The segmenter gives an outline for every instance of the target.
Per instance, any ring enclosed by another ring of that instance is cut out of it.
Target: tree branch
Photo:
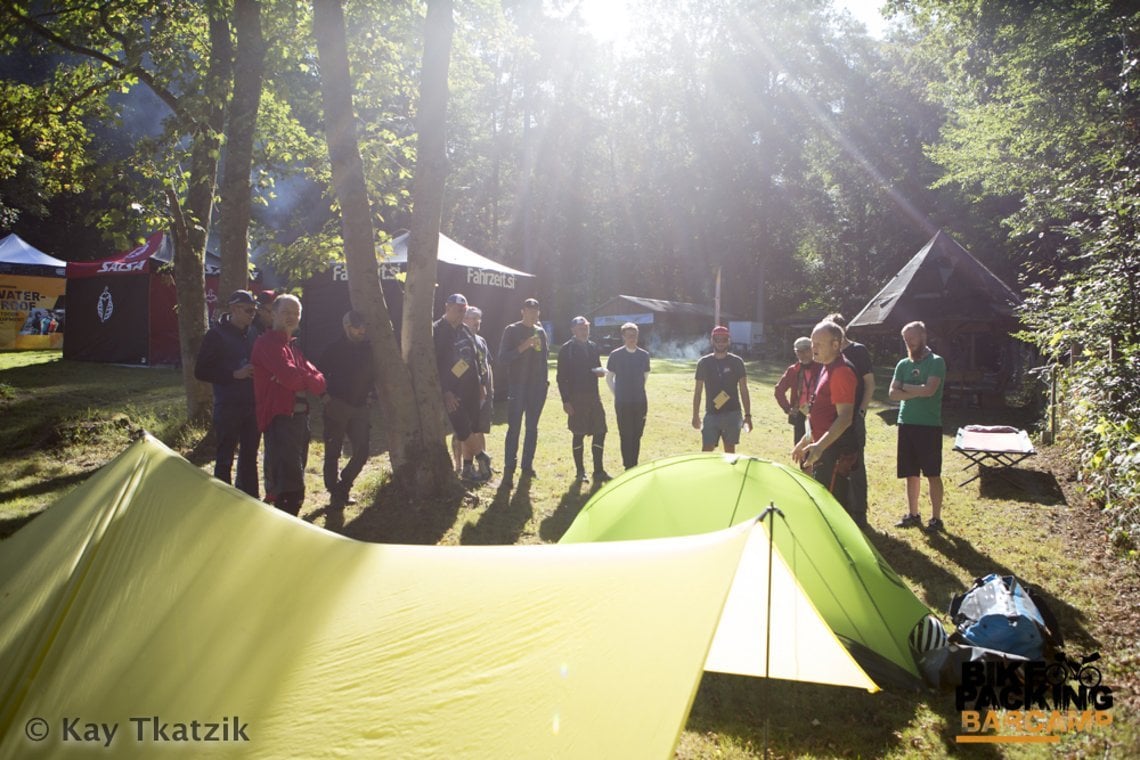
[[[3,7],[12,18],[37,35],[64,49],[99,61],[126,74],[134,75],[154,92],[188,128],[197,128],[197,123],[182,106],[178,98],[166,88],[159,84],[149,72],[137,65],[131,66],[98,50],[74,42],[58,34],[21,11],[12,0],[4,0]]]

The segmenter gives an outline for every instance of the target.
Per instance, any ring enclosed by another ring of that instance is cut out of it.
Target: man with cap
[[[493,473],[491,458],[486,451],[486,434],[490,432],[493,416],[494,385],[489,346],[484,338],[479,334],[483,311],[478,307],[469,304],[462,320],[474,335],[476,343],[476,358],[483,373],[483,398],[480,404],[477,422],[473,426],[472,439],[472,448],[475,452],[473,459],[473,465],[480,479],[489,480]],[[452,448],[456,471],[462,473],[462,444],[453,434],[452,439]]]
[[[273,319],[272,305],[276,297],[275,290],[262,290],[254,294],[257,307],[257,312],[252,327],[254,331],[258,336],[272,329]]]
[[[639,328],[634,322],[627,322],[621,326],[621,334],[624,344],[610,353],[607,362],[607,382],[614,397],[614,406],[621,444],[623,467],[628,470],[638,465],[640,452],[640,442],[643,434],[647,413],[646,381],[650,370],[650,357],[648,351],[638,346]]]
[[[371,346],[366,337],[364,316],[355,311],[348,311],[342,318],[343,335],[326,350],[317,365],[325,376],[327,384],[327,395],[323,408],[323,432],[324,446],[323,479],[331,498],[330,506],[337,508],[356,503],[350,494],[353,483],[369,457],[370,421],[369,398],[373,391],[375,380]],[[353,453],[343,469],[338,468],[344,440],[347,436]]]
[[[214,477],[236,487],[255,498],[259,497],[258,474],[258,451],[260,440],[256,413],[251,358],[255,336],[251,326],[255,313],[255,299],[248,290],[236,290],[227,300],[227,310],[204,336],[195,364],[195,378],[213,385],[213,427],[216,440]],[[237,454],[236,484],[230,479],[235,450]]]
[[[716,326],[711,333],[713,352],[702,357],[697,364],[694,387],[692,426],[702,431],[702,451],[713,451],[722,439],[725,453],[734,453],[739,440],[741,428],[751,431],[750,397],[748,391],[745,365],[741,357],[728,352],[729,342],[729,329],[723,326]],[[701,395],[707,389],[703,426],[700,416]]]
[[[806,421],[809,410],[811,394],[818,376],[819,366],[813,359],[811,338],[804,336],[794,340],[794,350],[797,360],[785,370],[775,387],[775,399],[786,415],[794,430],[793,447],[800,442],[806,432]]]
[[[536,476],[533,466],[533,459],[536,451],[539,419],[546,401],[549,384],[547,366],[549,353],[548,336],[539,321],[540,309],[537,299],[529,298],[524,301],[521,311],[522,319],[509,325],[504,330],[499,351],[499,366],[505,368],[508,387],[508,429],[505,442],[503,483],[508,487],[512,485],[517,462],[519,440],[525,414],[525,435],[522,448],[522,475],[530,479]]]
[[[478,422],[480,405],[485,393],[483,370],[478,360],[477,345],[474,334],[463,321],[468,306],[466,297],[456,292],[445,299],[445,314],[433,323],[433,337],[437,366],[445,408],[456,438],[460,441],[462,463],[461,478],[472,483],[486,480],[473,468],[473,460],[478,451],[476,447],[477,441],[473,433]]]
[[[276,507],[294,516],[299,515],[305,493],[305,468],[307,464],[310,435],[308,394],[320,397],[325,396],[326,382],[323,374],[306,359],[294,336],[300,326],[302,306],[298,298],[288,293],[276,297],[273,306],[273,328],[256,339],[252,356],[258,425],[265,438],[266,477],[267,491]]]
[[[611,480],[603,465],[605,438],[607,430],[604,408],[601,403],[598,382],[605,372],[601,365],[598,345],[589,340],[590,324],[584,316],[575,316],[571,322],[572,338],[562,345],[558,353],[556,378],[564,410],[568,416],[567,423],[572,435],[572,453],[576,469],[576,481],[589,482],[584,465],[584,439],[588,434],[592,439],[593,476],[596,484]]]

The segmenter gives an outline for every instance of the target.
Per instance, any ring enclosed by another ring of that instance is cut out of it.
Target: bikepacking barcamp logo
[[[1063,734],[1112,725],[1113,690],[1103,684],[1100,670],[1092,664],[1101,658],[1097,652],[1075,661],[1062,653],[1055,656],[1054,662],[1035,660],[1016,662],[963,662],[961,684],[956,689],[956,706],[961,712],[961,732],[957,737],[958,743],[1058,743]]]

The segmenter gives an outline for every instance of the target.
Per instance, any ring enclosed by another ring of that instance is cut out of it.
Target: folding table
[[[958,429],[953,450],[966,457],[971,462],[962,470],[967,470],[975,466],[979,467],[977,473],[959,485],[963,486],[982,476],[983,468],[992,468],[1002,478],[1015,485],[1002,471],[1015,466],[1028,457],[1035,455],[1036,451],[1025,430],[1007,426],[968,425]]]

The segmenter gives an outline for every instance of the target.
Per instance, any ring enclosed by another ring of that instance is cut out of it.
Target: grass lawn
[[[1100,514],[1080,500],[1060,449],[1047,449],[1011,474],[1012,484],[989,475],[960,488],[962,459],[951,451],[955,428],[966,423],[1033,425],[1013,409],[947,409],[944,422],[945,534],[933,535],[892,527],[905,508],[903,488],[894,476],[895,416],[884,400],[889,369],[882,367],[876,401],[868,416],[867,458],[873,543],[927,605],[943,614],[950,598],[986,572],[1013,573],[1042,588],[1060,619],[1071,655],[1100,651],[1104,682],[1114,689],[1113,726],[1065,736],[1059,745],[957,745],[960,724],[951,694],[863,694],[854,690],[705,674],[676,756],[686,758],[763,756],[766,717],[771,751],[775,757],[1026,757],[1063,756],[1140,757],[1140,616],[1136,601],[1140,588],[1136,565],[1124,565],[1112,553],[1099,526]],[[182,425],[181,375],[175,370],[130,368],[62,361],[57,353],[0,353],[0,536],[9,534],[124,448],[135,430],[145,428],[207,469],[209,457],[194,449],[203,432]],[[387,486],[387,458],[374,455],[354,489],[360,504],[331,512],[321,480],[320,415],[315,415],[304,519],[357,539],[386,542],[458,544],[520,544],[557,541],[590,495],[593,486],[573,483],[570,435],[553,385],[540,427],[536,480],[507,491],[496,478],[447,504],[407,505]],[[694,362],[654,360],[648,387],[650,405],[641,461],[700,449],[700,434],[690,426]],[[739,452],[787,462],[793,436],[771,394],[784,363],[749,363],[754,432],[743,436]],[[607,391],[603,390],[611,431],[607,439],[606,468],[615,476],[621,471],[619,440]],[[488,445],[496,469],[502,465],[505,406],[500,403]],[[377,423],[373,431],[375,449],[381,449]],[[923,516],[930,515],[924,488]]]

